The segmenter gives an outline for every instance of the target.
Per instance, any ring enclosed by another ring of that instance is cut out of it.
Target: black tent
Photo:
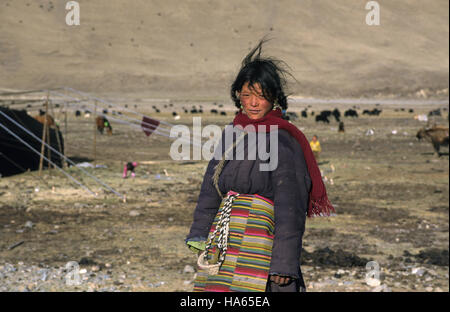
[[[1,176],[9,176],[23,172],[27,170],[37,170],[39,167],[40,156],[12,135],[2,127],[0,127],[0,172]],[[41,140],[43,131],[44,125],[39,122],[35,119],[27,114],[26,110],[16,110],[0,107],[0,111],[31,132]],[[7,128],[40,153],[42,143],[31,136],[18,126],[1,114],[0,115],[0,124]],[[61,154],[64,150],[64,144],[61,132],[49,127],[50,144],[55,150],[59,151],[57,136],[58,134],[61,146]],[[51,150],[51,161],[61,168],[62,162],[62,158]],[[49,166],[48,162],[44,158],[44,168]],[[43,155],[47,157],[48,149],[46,146]]]

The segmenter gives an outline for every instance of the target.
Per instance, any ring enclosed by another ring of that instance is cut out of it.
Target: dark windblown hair
[[[241,68],[236,78],[231,87],[231,97],[237,107],[240,108],[240,100],[237,93],[241,91],[244,84],[248,82],[250,88],[256,84],[260,84],[264,98],[274,105],[275,101],[282,109],[287,110],[287,96],[284,91],[286,84],[286,74],[290,75],[283,67],[282,65],[287,65],[283,62],[270,57],[261,57],[262,45],[268,40],[263,38],[253,50],[252,49],[242,62]]]

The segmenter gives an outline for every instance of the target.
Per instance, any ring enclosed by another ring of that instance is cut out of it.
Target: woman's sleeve
[[[309,175],[301,148],[297,141],[289,136],[280,134],[278,142],[278,166],[271,174],[274,193],[274,203],[275,225],[270,274],[290,276],[295,278],[299,278],[299,267],[302,244],[302,237],[304,232],[308,201],[309,199],[309,187],[308,183]]]
[[[197,205],[194,211],[193,220],[189,233],[186,239],[186,242],[191,241],[204,241],[207,239],[209,231],[222,199],[219,195],[213,184],[213,180],[212,177],[214,173],[214,168],[219,161],[213,158],[209,163],[202,183]]]

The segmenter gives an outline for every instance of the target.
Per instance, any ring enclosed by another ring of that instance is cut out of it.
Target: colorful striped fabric
[[[203,291],[210,292],[234,292],[238,291],[251,292],[265,292],[267,280],[270,267],[272,246],[273,245],[274,217],[273,202],[259,195],[240,194],[234,201],[232,208],[230,221],[228,247],[225,259],[217,275],[209,275],[206,270],[199,270],[194,283],[194,291],[199,292]],[[213,232],[221,214],[224,202],[223,200],[210,230],[210,235]],[[217,241],[214,241],[211,249],[208,254],[209,258],[216,250]]]

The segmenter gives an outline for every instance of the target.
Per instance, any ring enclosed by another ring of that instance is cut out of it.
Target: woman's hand
[[[270,276],[270,281],[271,281],[279,285],[279,286],[283,286],[289,284],[291,281],[291,277],[287,276],[273,275]]]

